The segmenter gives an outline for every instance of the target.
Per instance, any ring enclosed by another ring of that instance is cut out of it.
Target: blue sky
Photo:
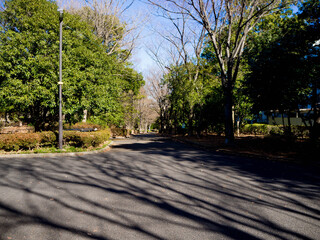
[[[138,42],[138,46],[134,52],[132,59],[131,59],[135,69],[139,72],[142,72],[147,77],[148,72],[153,70],[153,69],[157,68],[157,65],[148,54],[148,46],[156,44],[160,42],[160,37],[153,29],[162,30],[167,26],[172,24],[169,21],[161,17],[155,15],[156,11],[154,7],[147,3],[147,0],[135,0],[132,6],[128,10],[126,14],[132,18],[141,17],[139,13],[142,13],[143,17],[148,17],[148,21],[143,24],[143,28],[142,32],[141,37]],[[293,6],[292,9],[295,14],[298,10],[298,6]],[[199,27],[196,24],[195,28]]]
[[[148,54],[147,51],[148,45],[154,42],[157,37],[155,33],[154,33],[152,29],[159,21],[164,22],[164,20],[160,18],[153,15],[152,11],[152,7],[144,1],[139,0],[135,0],[133,4],[127,11],[124,15],[128,17],[138,21],[138,24],[141,24],[142,30],[139,39],[137,43],[137,47],[133,53],[132,59],[131,59],[135,69],[140,72],[141,72],[146,76],[150,70],[156,67],[156,64]]]
[[[154,67],[155,63],[154,62],[147,53],[146,48],[149,42],[153,42],[154,35],[151,29],[156,17],[151,14],[150,6],[146,0],[134,0],[132,5],[121,15],[121,20],[124,22],[134,22],[139,25],[137,31],[142,31],[136,45],[135,49],[130,60],[137,71],[143,73],[144,77],[150,69]],[[67,10],[69,6],[82,6],[86,0],[56,0],[59,6]],[[126,1],[126,3],[123,8],[132,2],[132,0],[115,0],[114,3],[117,4]],[[129,26],[130,29],[130,23]]]
[[[140,38],[138,42],[138,47],[134,50],[133,56],[131,60],[134,65],[134,67],[137,71],[142,73],[146,77],[149,72],[159,71],[159,67],[155,61],[151,58],[148,52],[150,52],[150,48],[154,50],[154,49],[159,48],[161,60],[167,65],[171,64],[172,59],[168,54],[168,49],[171,46],[168,41],[163,39],[158,32],[166,36],[170,36],[170,34],[174,34],[176,31],[173,26],[172,22],[160,15],[161,15],[161,11],[159,12],[157,8],[151,5],[145,0],[135,0],[133,4],[130,8],[126,13],[129,18],[137,19],[141,18],[142,27],[142,32]],[[198,24],[192,21],[193,23],[189,22],[189,26],[193,31],[198,32],[202,29]],[[192,48],[189,53],[191,57],[193,53]],[[190,40],[190,45],[193,40],[191,36],[191,38],[187,38]],[[147,21],[144,20],[147,18]]]

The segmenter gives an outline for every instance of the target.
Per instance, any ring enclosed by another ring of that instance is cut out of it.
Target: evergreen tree
[[[58,84],[59,36],[59,16],[56,3],[52,1],[42,0],[7,0],[4,4],[4,11],[0,12],[1,29],[0,34],[0,110],[10,114],[12,119],[20,119],[35,126],[37,130],[43,129],[48,125],[53,125],[57,122],[58,112]],[[84,109],[88,112],[89,118],[96,121],[102,121],[112,124],[123,124],[123,113],[120,99],[123,93],[132,90],[137,94],[143,83],[142,77],[133,70],[130,65],[124,62],[116,54],[107,55],[107,47],[103,43],[103,39],[96,35],[93,27],[78,16],[67,12],[64,14],[63,35],[63,110],[66,121],[71,123],[83,120]]]

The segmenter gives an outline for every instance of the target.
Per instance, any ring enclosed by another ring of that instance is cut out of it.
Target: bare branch
[[[135,0],[92,0],[88,1],[84,0],[60,0],[59,5],[64,5],[67,10],[73,13],[78,14],[81,18],[90,23],[93,27],[97,36],[98,36],[102,39],[104,44],[107,48],[107,54],[111,55],[120,50],[126,49],[126,56],[122,56],[125,61],[130,55],[136,45],[136,43],[140,36],[144,20],[139,17],[134,20],[123,20],[125,12],[131,7]]]

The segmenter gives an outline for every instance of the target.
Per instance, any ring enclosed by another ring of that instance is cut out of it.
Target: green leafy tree
[[[205,28],[208,38],[213,47],[215,56],[219,65],[220,71],[220,78],[224,95],[225,121],[225,142],[228,144],[234,141],[233,123],[232,118],[233,93],[242,58],[243,51],[247,42],[247,36],[259,21],[261,19],[275,9],[283,7],[281,6],[288,1],[272,0],[229,1],[219,0],[215,1],[203,0],[185,0],[177,1],[167,0],[163,1],[153,0],[148,0],[153,4],[163,9],[168,12],[183,15],[189,16]]]
[[[53,1],[39,0],[9,0],[4,2],[4,9],[0,14],[1,29],[0,36],[0,109],[8,113],[12,116],[16,116],[26,122],[34,125],[38,131],[48,125],[54,125],[57,120],[58,89],[57,84],[58,80],[59,24],[57,6]],[[63,35],[63,111],[66,121],[72,123],[83,120],[84,110],[87,111],[89,119],[96,121],[105,121],[109,123],[116,122],[120,124],[123,114],[120,98],[123,93],[132,90],[137,93],[143,82],[141,75],[137,74],[128,64],[123,62],[116,54],[107,55],[107,47],[103,43],[103,39],[96,35],[92,26],[77,16],[66,12],[64,16]]]
[[[291,110],[298,110],[300,106],[305,106],[309,103],[312,92],[312,88],[315,89],[319,78],[315,77],[315,73],[319,72],[319,65],[315,60],[318,56],[317,49],[312,47],[313,42],[320,38],[319,31],[319,16],[317,21],[311,18],[309,14],[303,13],[309,9],[305,6],[314,7],[311,3],[316,1],[308,1],[302,6],[300,14],[292,16],[290,12],[284,12],[272,15],[265,19],[262,23],[258,25],[257,31],[251,37],[251,44],[252,48],[247,51],[247,59],[249,59],[250,71],[247,77],[246,82],[247,89],[251,97],[254,101],[254,107],[257,112],[261,110],[278,110],[283,113],[288,111],[288,117]],[[317,11],[311,10],[315,13]]]
[[[47,1],[15,0],[17,1],[5,1],[5,11],[0,13],[1,28],[0,37],[1,44],[0,45],[0,94],[1,108],[5,111],[9,113],[24,117],[25,120],[33,121],[35,126],[39,126],[48,119],[56,119],[55,111],[57,104],[56,94],[57,90],[57,79],[58,27],[57,9],[55,5]]]
[[[307,0],[302,4],[300,13],[298,17],[303,20],[306,26],[304,37],[308,40],[308,53],[306,57],[306,67],[306,74],[311,84],[311,95],[309,99],[309,103],[311,106],[311,112],[310,117],[313,121],[313,125],[311,130],[311,136],[314,140],[320,137],[320,76],[320,41],[320,2],[317,0]]]

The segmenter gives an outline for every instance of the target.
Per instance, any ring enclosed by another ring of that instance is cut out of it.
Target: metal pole
[[[60,32],[59,51],[59,83],[58,81],[59,89],[59,149],[62,149],[63,147],[63,132],[62,113],[62,83],[63,85],[62,78],[62,33],[63,15],[63,9],[59,9],[60,14],[59,18],[60,22]]]

